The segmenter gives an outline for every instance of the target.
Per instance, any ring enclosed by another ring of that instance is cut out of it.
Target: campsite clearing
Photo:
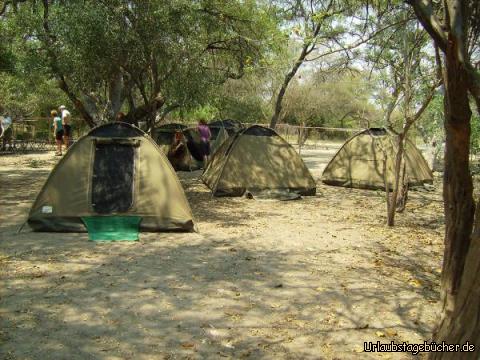
[[[0,200],[2,216],[0,227],[0,358],[11,359],[198,359],[202,358],[301,359],[355,359],[363,349],[363,341],[420,343],[429,338],[438,308],[443,226],[443,204],[437,178],[435,192],[411,192],[405,213],[398,216],[396,228],[388,229],[385,225],[384,192],[325,186],[320,180],[321,171],[333,154],[332,150],[302,150],[302,156],[317,181],[317,195],[294,201],[250,200],[243,198],[214,198],[200,179],[200,171],[179,174],[200,233],[142,233],[137,243],[90,243],[86,234],[16,232],[57,159],[50,153],[0,157]],[[410,359],[411,355],[404,353],[375,354],[361,353],[363,359]]]

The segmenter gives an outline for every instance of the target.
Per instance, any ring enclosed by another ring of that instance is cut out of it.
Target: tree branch
[[[305,61],[314,61],[326,56],[327,56],[340,52],[352,50],[360,46],[361,45],[366,43],[374,38],[382,32],[394,26],[401,25],[413,19],[406,19],[390,24],[379,30],[371,34],[366,38],[360,40],[355,43],[345,47],[341,45],[341,48],[329,51],[321,54],[316,57],[308,59],[305,59]]]
[[[82,102],[71,90],[65,78],[58,65],[58,60],[55,52],[52,48],[55,41],[55,37],[51,34],[49,24],[49,0],[43,0],[43,28],[45,32],[45,43],[47,52],[50,58],[50,65],[53,71],[57,76],[59,80],[59,86],[61,90],[65,92],[76,108],[90,127],[95,127],[95,122],[93,118],[87,110]]]
[[[423,113],[427,108],[433,98],[438,87],[442,84],[443,84],[443,80],[441,79],[438,81],[430,87],[427,97],[424,100],[421,106],[416,112],[415,114],[407,119],[407,124],[409,124],[408,128],[409,127],[417,120],[421,117]]]
[[[13,5],[15,8],[15,10],[18,3],[23,3],[29,0],[7,0],[9,1],[5,1],[3,5],[0,9],[0,17],[5,15],[9,6],[9,5]]]
[[[417,17],[425,29],[435,41],[442,51],[446,51],[447,41],[447,36],[445,31],[444,26],[438,18],[434,13],[433,8],[431,1],[427,0],[405,0],[413,9]]]
[[[159,110],[165,103],[165,98],[159,93],[153,100],[147,103],[132,110],[126,115],[125,120],[131,123],[138,123],[138,121],[143,119]]]

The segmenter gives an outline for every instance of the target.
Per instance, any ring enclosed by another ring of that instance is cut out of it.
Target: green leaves
[[[284,118],[287,122],[297,124],[304,124],[308,126],[347,127],[359,127],[363,119],[368,118],[373,122],[380,117],[377,111],[369,101],[372,90],[364,75],[365,74],[352,75],[347,72],[327,75],[320,72],[309,75],[309,80],[293,83],[285,99]]]
[[[269,15],[268,10],[254,1],[232,1],[200,0],[195,2],[183,0],[162,1],[158,0],[123,0],[93,1],[73,0],[66,2],[48,2],[48,9],[42,1],[22,4],[17,13],[9,18],[8,24],[14,28],[19,46],[15,55],[24,58],[25,69],[32,69],[36,63],[39,71],[48,70],[48,77],[63,79],[68,88],[69,96],[83,102],[94,119],[101,120],[110,117],[128,100],[126,111],[132,111],[141,106],[153,109],[152,104],[160,94],[169,103],[188,107],[205,102],[211,88],[231,78],[238,78],[258,65],[266,52],[273,48],[272,41],[277,35],[277,25]],[[11,64],[7,51],[0,47],[0,66],[7,67]],[[44,23],[45,14],[49,15]]]

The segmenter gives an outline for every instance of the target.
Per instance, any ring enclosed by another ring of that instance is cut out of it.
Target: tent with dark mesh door
[[[175,230],[192,231],[194,227],[192,214],[182,187],[173,169],[165,156],[151,138],[139,129],[129,124],[117,122],[96,127],[76,142],[54,168],[37,197],[29,213],[28,224],[37,231],[84,232],[90,226],[97,228],[107,226],[113,231],[122,227],[136,227],[141,231],[160,231]]]

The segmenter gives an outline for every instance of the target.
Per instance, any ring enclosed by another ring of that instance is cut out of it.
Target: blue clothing
[[[10,127],[12,123],[12,119],[8,116],[4,117],[0,117],[1,121],[1,125],[5,131],[8,127]]]
[[[57,117],[59,116],[55,117],[53,121],[54,121],[54,127],[56,124],[56,131],[59,132],[57,131],[63,130],[62,120],[61,117]]]

